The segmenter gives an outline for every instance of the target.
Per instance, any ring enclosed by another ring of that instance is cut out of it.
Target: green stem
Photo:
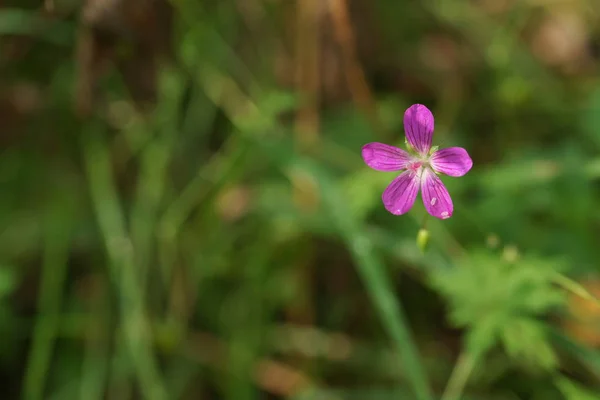
[[[557,273],[554,276],[554,282],[568,291],[584,299],[592,302],[599,306],[600,306],[600,300],[593,295],[580,284],[565,276],[561,274]]]
[[[422,220],[421,227],[422,230],[426,230],[427,222],[429,218],[429,215],[426,211]]]
[[[111,276],[119,291],[119,303],[121,315],[121,325],[129,355],[140,385],[144,398],[151,400],[164,400],[169,398],[152,348],[149,323],[144,307],[143,289],[136,273],[134,259],[134,248],[125,227],[125,220],[112,176],[110,157],[107,148],[102,139],[102,128],[97,126],[85,135],[83,148],[92,203],[107,252]]]
[[[60,313],[63,301],[64,284],[68,273],[68,261],[69,249],[72,231],[73,205],[67,200],[56,198],[47,210],[47,223],[45,239],[38,305],[39,312],[33,333],[31,349],[28,359],[23,389],[23,398],[27,400],[34,400],[43,399],[46,379],[51,367],[52,356],[60,327]],[[64,198],[69,199],[69,195]]]
[[[440,400],[459,400],[461,396],[476,363],[476,357],[469,352],[463,351],[460,355],[455,365],[445,390]]]

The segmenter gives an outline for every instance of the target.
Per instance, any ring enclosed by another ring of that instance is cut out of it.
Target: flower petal
[[[430,110],[426,106],[419,104],[415,104],[407,109],[404,115],[404,127],[407,139],[410,145],[421,154],[424,155],[428,153],[431,147],[432,139],[434,128],[434,118]]]
[[[405,171],[390,183],[390,184],[383,193],[382,198],[385,207],[391,214],[400,215],[406,213],[412,208],[419,190],[419,176],[413,171]]]
[[[396,171],[405,169],[408,163],[411,159],[411,156],[405,151],[396,147],[380,143],[375,142],[366,144],[362,149],[362,156],[366,164],[373,169],[380,171]]]
[[[443,149],[437,151],[431,156],[430,161],[431,167],[436,171],[450,176],[457,177],[463,176],[472,168],[473,162],[466,150],[459,147],[453,147],[449,148]]]
[[[421,184],[422,196],[425,208],[430,215],[442,219],[446,219],[451,217],[453,213],[453,204],[450,195],[440,179],[431,169],[425,167],[421,180]]]

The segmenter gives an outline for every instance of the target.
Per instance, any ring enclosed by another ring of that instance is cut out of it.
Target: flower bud
[[[427,247],[429,240],[430,235],[429,231],[423,228],[418,231],[418,232],[416,240],[418,248],[424,253]]]

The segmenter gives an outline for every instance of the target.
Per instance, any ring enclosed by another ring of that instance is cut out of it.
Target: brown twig
[[[296,90],[303,95],[304,105],[296,113],[296,126],[297,144],[303,148],[312,148],[318,140],[319,124],[319,108],[320,88],[319,65],[320,43],[320,20],[321,16],[319,10],[320,0],[297,1],[296,40]]]
[[[360,63],[356,54],[356,50],[355,36],[351,25],[350,16],[348,10],[347,0],[329,0],[330,10],[331,16],[333,20],[335,35],[341,49],[345,65],[346,77],[350,91],[354,101],[359,109],[366,115],[374,131],[380,133],[384,131],[379,119],[372,93],[366,80],[364,71]]]

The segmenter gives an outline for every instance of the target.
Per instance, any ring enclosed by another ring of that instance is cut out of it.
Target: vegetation
[[[4,399],[238,399],[252,399],[587,400],[600,398],[600,264],[600,55],[600,12],[594,0],[568,1],[364,0],[297,1],[281,0],[89,0],[83,3],[68,0],[4,1],[0,7],[0,147],[0,397]],[[447,220],[428,219],[420,199],[408,214],[396,217],[385,210],[380,195],[396,173],[371,171],[361,159],[361,146],[374,141],[404,146],[403,112],[413,103],[426,104],[436,117],[435,145],[465,147],[474,161],[472,170],[462,178],[443,177],[454,202],[454,215]],[[423,252],[416,236],[424,227],[430,236]]]

